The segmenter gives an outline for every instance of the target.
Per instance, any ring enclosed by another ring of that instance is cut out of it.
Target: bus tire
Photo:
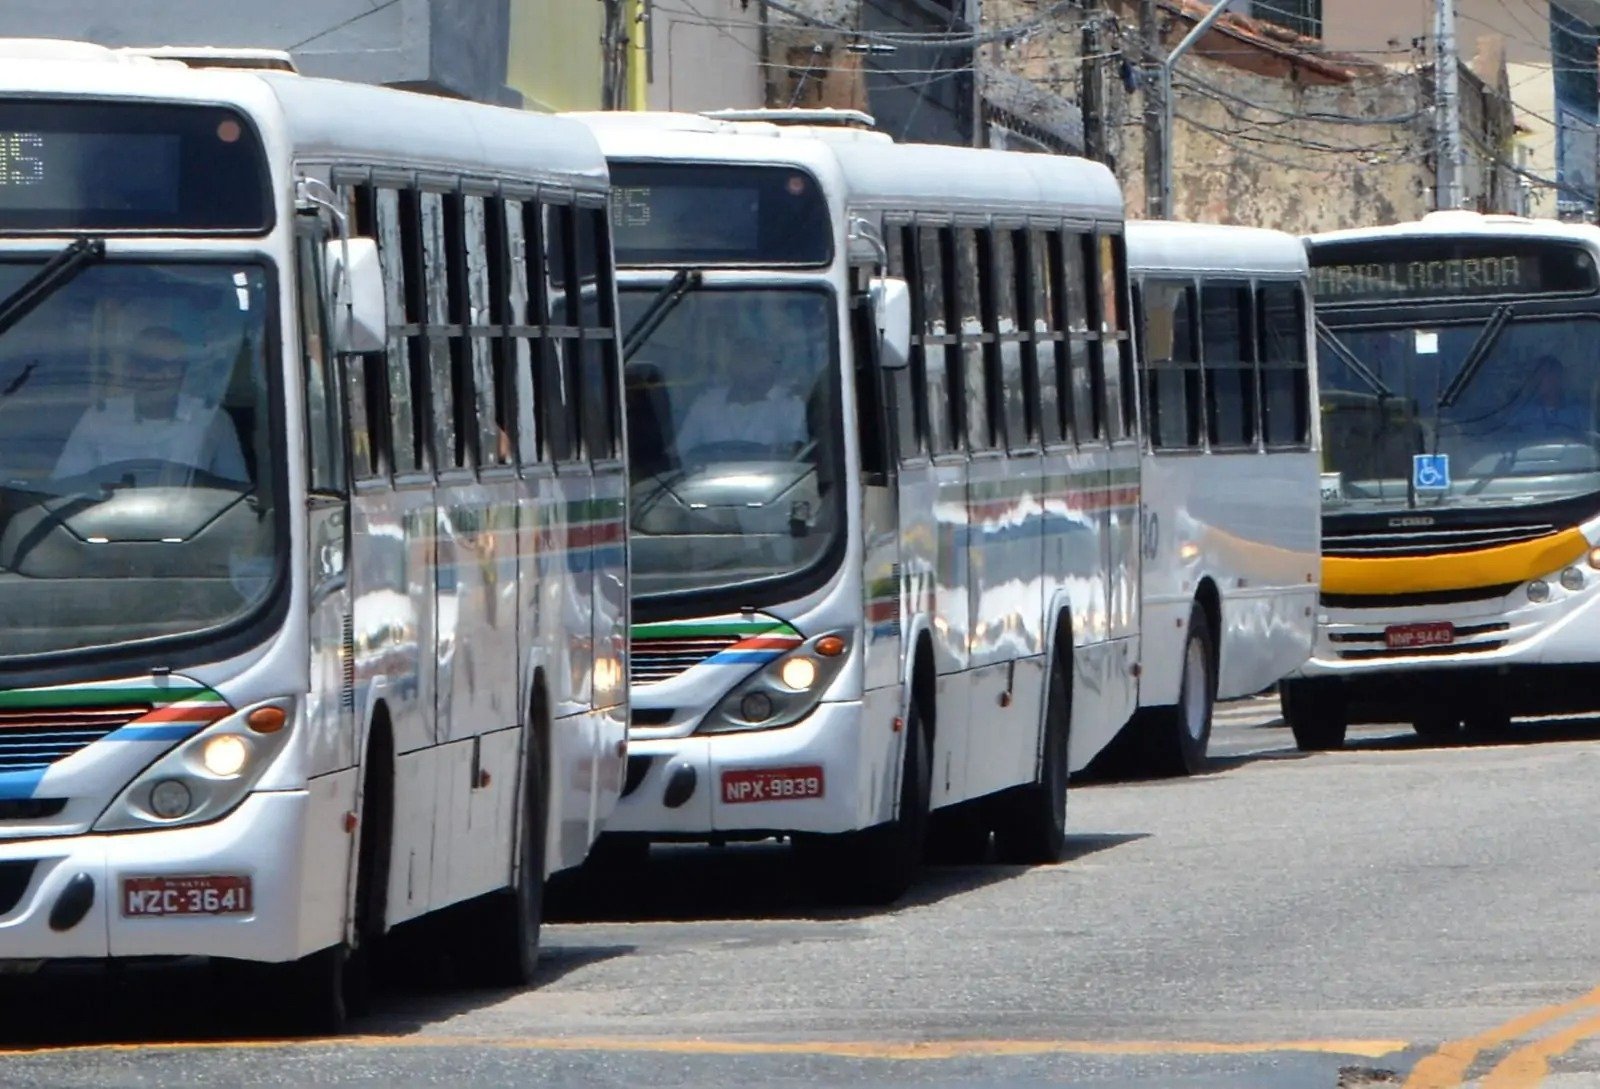
[[[468,931],[461,935],[467,945],[469,965],[474,982],[491,987],[526,987],[535,978],[544,908],[547,814],[548,810],[548,774],[540,726],[543,722],[543,701],[539,699],[536,713],[527,730],[526,780],[519,812],[517,873],[512,886],[483,898],[476,919],[471,920]]]
[[[1291,730],[1298,748],[1304,752],[1333,750],[1343,747],[1348,727],[1348,710],[1345,697],[1337,682],[1317,679],[1284,680],[1280,685],[1280,704],[1284,720]]]
[[[1140,773],[1164,776],[1184,776],[1196,774],[1204,768],[1213,724],[1216,684],[1216,660],[1209,620],[1202,606],[1196,603],[1192,608],[1183,652],[1179,695],[1176,705],[1148,709],[1140,715],[1135,727],[1140,749]]]
[[[1049,672],[1043,740],[1037,781],[996,797],[995,844],[997,860],[1003,863],[1038,865],[1059,863],[1065,855],[1071,709],[1071,689],[1065,664],[1057,653]]]
[[[919,702],[913,698],[906,717],[898,808],[894,820],[856,833],[795,841],[818,868],[818,875],[830,900],[841,904],[879,906],[891,904],[906,892],[922,864],[927,838],[931,793],[931,739],[924,726]]]

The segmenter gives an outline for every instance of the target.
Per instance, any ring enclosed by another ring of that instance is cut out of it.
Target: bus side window
[[[542,205],[542,231],[547,253],[545,280],[548,285],[545,337],[543,347],[539,393],[545,416],[546,452],[554,462],[571,462],[583,459],[580,366],[581,336],[581,292],[577,267],[575,209],[569,205]]]
[[[925,376],[919,350],[908,366],[891,371],[889,383],[895,414],[899,456],[902,460],[913,459],[921,455],[927,409]],[[908,261],[908,247],[915,247],[915,233],[909,226],[891,223],[886,227],[885,236],[888,258],[887,275],[907,282],[912,301],[912,326],[914,336],[921,328],[921,299],[914,261]]]
[[[489,205],[481,195],[464,195],[462,227],[465,244],[466,307],[461,317],[464,334],[465,375],[471,396],[462,414],[462,430],[469,435],[475,463],[481,467],[495,467],[510,461],[510,438],[503,428],[496,364],[498,301],[503,292],[503,278],[494,271],[502,247],[498,239],[491,239]]]
[[[609,460],[618,456],[617,428],[616,347],[612,289],[601,256],[610,252],[607,217],[602,209],[581,208],[575,211],[578,273],[576,285],[581,332],[582,404],[584,441],[592,460]]]
[[[1201,446],[1201,371],[1193,333],[1193,286],[1189,282],[1177,280],[1146,280],[1139,295],[1143,334],[1142,357],[1146,370],[1147,406],[1151,444],[1158,449],[1187,449]]]
[[[341,370],[344,384],[346,426],[352,478],[359,481],[373,479],[387,474],[387,460],[384,450],[384,422],[389,417],[384,402],[384,362],[375,355],[352,355],[343,358]],[[364,184],[347,188],[345,195],[352,222],[352,232],[359,237],[377,239],[376,193],[372,186]]]
[[[338,387],[331,379],[331,360],[328,350],[323,257],[319,243],[320,234],[302,228],[297,239],[297,268],[303,373],[305,384],[308,469],[310,491],[325,495],[343,495],[346,489]]]
[[[937,228],[918,228],[918,264],[923,322],[915,353],[920,360],[925,382],[927,409],[927,443],[930,454],[948,453],[960,448],[956,403],[951,394],[948,345],[956,341],[949,333],[947,306],[947,270],[942,236],[948,232]]]
[[[545,306],[542,301],[544,289],[540,207],[534,200],[506,200],[506,220],[508,255],[510,261],[511,357],[516,371],[515,384],[517,392],[517,454],[520,465],[531,466],[546,460],[545,433],[543,419],[542,361],[545,341],[543,335]]]
[[[1033,368],[1024,368],[1024,343],[1028,336],[1020,318],[1020,300],[1023,294],[1021,277],[1027,254],[1025,232],[1002,228],[992,234],[994,282],[993,301],[996,324],[998,371],[997,405],[1002,423],[1000,432],[1010,450],[1032,450],[1038,448],[1038,397]]]
[[[1258,290],[1259,311],[1262,418],[1265,444],[1269,446],[1294,446],[1306,444],[1309,436],[1309,386],[1308,355],[1305,339],[1305,300],[1302,288],[1295,283],[1262,284]]]
[[[417,203],[415,192],[385,188],[378,190],[376,207],[380,256],[388,293],[388,308],[391,324],[387,354],[387,399],[390,410],[393,469],[399,475],[424,470],[417,401],[413,394],[421,344],[419,311],[420,259],[414,252],[419,233],[416,224]]]
[[[1098,243],[1102,356],[1108,408],[1107,421],[1113,439],[1121,439],[1136,434],[1137,396],[1132,348],[1126,304],[1128,289],[1124,239],[1117,234],[1101,234]]]
[[[425,294],[425,340],[427,368],[427,392],[431,407],[434,466],[436,471],[447,471],[465,464],[456,410],[461,376],[455,358],[461,336],[454,301],[461,296],[459,276],[449,243],[459,240],[459,198],[435,192],[424,192],[419,196]],[[456,221],[454,232],[447,231],[446,217]]]
[[[1062,263],[1069,327],[1070,363],[1070,394],[1074,415],[1074,435],[1079,444],[1089,444],[1104,439],[1103,384],[1098,330],[1099,316],[1090,310],[1099,292],[1091,290],[1093,240],[1091,235],[1069,232],[1062,236]]]
[[[1070,404],[1065,395],[1065,374],[1067,362],[1065,331],[1060,312],[1058,263],[1051,256],[1052,235],[1034,229],[1026,234],[1027,258],[1022,270],[1026,273],[1027,289],[1020,292],[1025,308],[1025,320],[1032,333],[1031,342],[1024,347],[1024,366],[1034,371],[1033,387],[1037,395],[1037,420],[1042,439],[1047,448],[1069,440],[1071,432],[1067,419]]]
[[[985,268],[988,246],[980,248],[977,230],[959,227],[955,232],[956,244],[957,320],[956,327],[959,337],[960,386],[965,407],[966,435],[969,448],[975,450],[993,449],[996,445],[996,429],[993,410],[993,383],[989,376],[992,332],[985,320],[984,281],[993,277]]]
[[[1255,445],[1255,372],[1251,331],[1251,290],[1247,283],[1228,281],[1206,281],[1201,289],[1201,332],[1205,371],[1209,438],[1214,447],[1238,449]]]

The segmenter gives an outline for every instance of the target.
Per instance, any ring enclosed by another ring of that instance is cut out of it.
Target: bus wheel
[[[1280,685],[1280,703],[1283,716],[1292,732],[1298,748],[1302,751],[1317,751],[1337,749],[1344,745],[1348,724],[1348,711],[1344,695],[1336,683],[1314,679],[1284,680]]]
[[[909,887],[922,862],[927,838],[931,792],[931,763],[930,740],[922,723],[922,711],[914,699],[906,716],[903,764],[897,817],[890,822],[855,833],[837,836],[797,839],[795,844],[817,866],[817,874],[829,898],[837,903],[882,906],[897,900]]]
[[[1147,709],[1141,716],[1136,729],[1142,748],[1142,771],[1150,774],[1172,776],[1193,775],[1204,768],[1212,728],[1215,696],[1214,653],[1209,623],[1203,610],[1197,603],[1192,609],[1184,648],[1178,702],[1172,706]]]
[[[1411,723],[1417,736],[1426,742],[1434,744],[1449,744],[1459,742],[1463,736],[1463,726],[1462,717],[1451,709],[1435,709],[1419,713]]]
[[[1065,852],[1065,828],[1069,771],[1070,685],[1059,655],[1054,660],[1049,674],[1043,744],[1038,781],[996,797],[995,845],[997,859],[1005,864],[1052,864],[1060,862]]]
[[[527,732],[528,755],[525,786],[519,815],[517,869],[513,886],[481,899],[477,916],[465,924],[467,928],[462,934],[474,980],[488,987],[523,987],[532,982],[536,971],[544,906],[548,781],[540,734],[531,724]]]

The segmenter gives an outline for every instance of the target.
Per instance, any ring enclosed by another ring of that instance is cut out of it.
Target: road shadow
[[[565,877],[551,903],[551,920],[570,923],[788,920],[845,921],[885,916],[910,907],[925,906],[1021,876],[1034,867],[979,861],[968,864],[926,865],[908,892],[891,905],[875,907],[842,906],[830,902],[812,867],[804,863],[786,843],[770,842],[721,846],[656,844],[641,864],[586,868]],[[1143,833],[1124,835],[1069,835],[1065,863],[1144,838]]]
[[[281,1039],[263,1028],[273,1011],[263,1007],[263,995],[234,993],[207,962],[198,959],[176,962],[122,964],[86,963],[36,975],[0,977],[0,1049],[43,1051],[105,1045],[177,1045]],[[436,928],[400,928],[392,934],[375,977],[370,1012],[351,1019],[349,1034],[391,1036],[418,1031],[430,1023],[493,1006],[518,993],[515,989],[474,987],[465,981],[448,944],[437,940]],[[585,966],[633,952],[632,944],[545,945],[534,987],[545,986]]]
[[[1496,747],[1521,747],[1563,742],[1600,742],[1600,716],[1583,715],[1517,720],[1505,729],[1482,734],[1468,734],[1446,740],[1420,738],[1407,723],[1371,724],[1354,727],[1368,735],[1347,739],[1344,750],[1378,752],[1441,749],[1476,749]],[[1372,736],[1372,731],[1381,731],[1387,731],[1379,736]]]

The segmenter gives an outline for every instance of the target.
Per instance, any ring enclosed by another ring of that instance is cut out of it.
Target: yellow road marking
[[[361,1036],[308,1040],[270,1040],[167,1042],[147,1044],[111,1044],[0,1050],[0,1058],[45,1054],[118,1053],[217,1050],[257,1050],[357,1048],[471,1048],[476,1049],[623,1052],[717,1056],[806,1055],[886,1061],[920,1061],[983,1057],[1021,1057],[1050,1055],[1125,1056],[1182,1056],[1259,1055],[1297,1052],[1345,1055],[1375,1059],[1406,1049],[1408,1040],[1340,1039],[1255,1042],[1011,1040],[966,1040],[919,1042],[829,1041],[780,1042],[686,1039],[589,1037],[414,1036]]]
[[[1402,1089],[1459,1089],[1472,1065],[1482,1051],[1514,1041],[1553,1021],[1576,1012],[1600,1005],[1600,987],[1581,997],[1564,1003],[1544,1007],[1519,1016],[1477,1035],[1447,1042],[1416,1064]]]
[[[1548,1072],[1550,1059],[1565,1053],[1584,1040],[1600,1033],[1600,1015],[1596,1015],[1542,1039],[1533,1042],[1515,1050],[1494,1067],[1481,1083],[1481,1089],[1531,1089],[1540,1085]]]

